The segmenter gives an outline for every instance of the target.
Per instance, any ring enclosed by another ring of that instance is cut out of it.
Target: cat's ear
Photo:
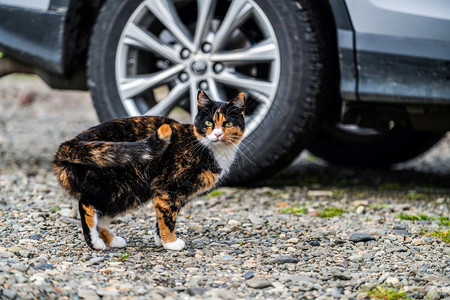
[[[200,109],[204,108],[210,105],[212,102],[208,96],[203,90],[199,90],[197,95],[198,107]]]
[[[232,99],[228,104],[228,106],[232,106],[238,109],[239,109],[240,113],[243,114],[244,114],[245,102],[245,95],[244,93],[240,93]]]

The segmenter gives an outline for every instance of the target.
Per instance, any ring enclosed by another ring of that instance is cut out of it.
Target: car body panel
[[[358,80],[357,87],[358,99],[362,101],[379,102],[422,103],[450,103],[450,86],[449,81],[450,71],[450,2],[446,0],[399,0],[395,1],[385,0],[345,0],[355,34],[355,44]]]
[[[63,63],[63,45],[64,41],[63,37],[67,6],[70,0],[22,0],[18,1],[4,0],[0,0],[0,51],[5,52],[9,56],[43,70],[59,74],[63,74],[64,70]]]
[[[9,6],[0,6],[0,18],[1,22],[0,31],[0,51],[4,52],[9,56],[41,69],[59,74],[63,74],[63,34],[65,17],[64,13],[52,11],[27,10]],[[26,23],[28,26],[18,26],[18,21]]]

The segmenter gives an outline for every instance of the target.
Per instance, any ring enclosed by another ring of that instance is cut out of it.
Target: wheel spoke
[[[239,65],[252,63],[259,62],[264,62],[273,61],[277,59],[277,47],[274,42],[270,39],[266,39],[251,47],[245,49],[232,51],[227,52],[217,53],[211,56],[211,61],[215,62],[219,62],[230,65]]]
[[[245,21],[252,11],[253,7],[247,0],[233,0],[222,22],[213,42],[213,46],[212,53],[219,51],[225,44],[227,38],[233,30]]]
[[[125,37],[123,42],[128,45],[132,45],[143,49],[152,52],[156,53],[165,58],[166,58],[175,63],[180,63],[181,60],[177,52],[170,47],[164,44],[157,38],[152,34],[143,30],[133,23],[131,21],[125,30]]]
[[[223,90],[219,87],[214,79],[210,78],[208,80],[208,93],[209,91],[213,100],[221,102],[222,101],[226,101],[226,96]]]
[[[159,72],[148,75],[140,75],[127,78],[120,80],[120,89],[124,98],[131,98],[146,90],[151,88],[157,85],[168,81],[172,77],[179,72],[184,69],[184,65],[180,64]]]
[[[189,88],[189,83],[181,83],[183,84],[178,84],[174,86],[174,88],[170,91],[168,95],[158,103],[145,113],[145,115],[162,116],[167,116],[173,108],[180,100],[186,93]]]
[[[147,7],[153,14],[173,35],[181,44],[192,52],[194,52],[194,46],[192,42],[192,38],[190,33],[182,22],[178,15],[175,8],[172,3],[168,0],[147,0],[146,5]]]
[[[219,74],[213,75],[214,79],[215,80],[225,85],[231,86],[240,89],[244,91],[248,91],[251,93],[258,93],[263,95],[271,99],[275,86],[272,82],[253,78],[239,74],[228,72],[226,71]]]
[[[198,111],[198,100],[197,102],[198,87],[197,82],[194,80],[192,80],[190,84],[190,107],[191,117],[191,121],[193,124]]]
[[[202,43],[205,39],[210,29],[210,23],[213,16],[216,4],[216,0],[197,0],[198,16],[196,25],[196,29],[194,39],[194,45],[196,49],[200,49]]]

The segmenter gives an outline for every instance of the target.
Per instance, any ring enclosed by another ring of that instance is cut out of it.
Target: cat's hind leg
[[[123,238],[118,236],[111,232],[109,228],[109,223],[110,225],[111,218],[107,216],[104,216],[99,219],[98,224],[99,237],[104,241],[104,243],[110,247],[121,248],[126,246],[126,242]]]
[[[98,229],[98,215],[96,209],[92,205],[79,201],[79,209],[81,220],[82,228],[85,240],[87,244],[90,248],[98,250],[102,250],[106,248],[104,241],[100,237]]]
[[[155,227],[154,237],[154,241],[157,246],[162,246],[162,239],[161,239],[159,227],[158,222],[156,222]]]
[[[175,224],[177,215],[179,211],[180,207],[175,204],[175,201],[170,201],[168,195],[159,195],[153,198],[156,213],[157,217],[157,222],[159,229],[159,235],[161,238],[162,244],[165,249],[172,250],[181,250],[185,247],[185,242],[175,236]],[[157,240],[155,237],[155,243]]]

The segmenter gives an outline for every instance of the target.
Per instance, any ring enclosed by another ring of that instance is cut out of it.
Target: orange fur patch
[[[225,115],[221,113],[220,109],[214,114],[213,119],[213,121],[216,129],[217,128],[221,128],[226,119],[225,120]]]
[[[228,142],[228,141],[234,144],[238,144],[242,138],[244,133],[241,129],[242,128],[235,126],[237,127],[225,128],[224,132],[224,136],[223,140]]]
[[[82,206],[85,211],[85,221],[87,225],[91,228],[95,228],[95,208],[94,210],[93,206],[87,206],[83,204],[82,205]]]
[[[112,241],[114,238],[114,234],[107,229],[99,227],[98,229],[99,233],[99,237],[105,242],[105,244],[109,245]]]
[[[159,127],[158,131],[158,135],[160,139],[167,139],[171,136],[172,132],[171,127],[167,124],[163,124],[163,125]]]
[[[153,199],[154,205],[156,211],[160,233],[161,238],[163,242],[164,243],[168,243],[176,241],[177,239],[175,235],[175,231],[170,231],[165,222],[165,219],[163,214],[162,211],[170,211],[170,207],[167,201],[169,197],[167,194],[162,194],[158,196],[157,196]],[[174,212],[172,212],[172,217],[174,221],[178,215]]]
[[[219,174],[217,173],[213,173],[210,171],[204,171],[199,175],[199,179],[203,184],[204,187],[203,190],[207,190],[213,187],[214,187],[219,176]]]

